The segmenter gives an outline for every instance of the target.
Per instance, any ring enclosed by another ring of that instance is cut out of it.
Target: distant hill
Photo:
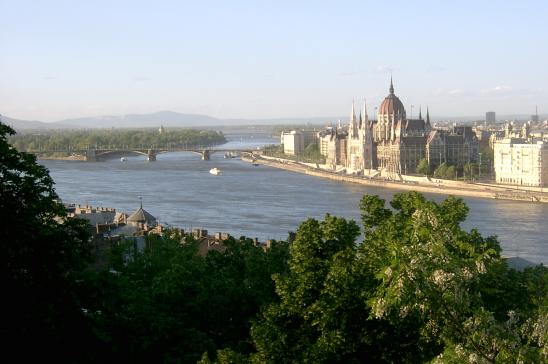
[[[15,130],[36,129],[42,129],[63,128],[67,128],[68,126],[59,123],[48,123],[37,121],[33,121],[16,119],[5,116],[0,116],[0,120],[4,123],[10,126]]]
[[[17,130],[32,129],[55,129],[68,128],[72,129],[91,128],[129,128],[158,127],[162,125],[166,127],[225,127],[245,125],[273,125],[324,124],[332,119],[334,122],[339,119],[335,117],[285,118],[259,119],[222,119],[200,114],[187,114],[170,111],[160,111],[148,114],[134,114],[88,117],[66,119],[54,122],[45,122],[20,120],[4,116],[2,116],[2,121],[13,127]]]
[[[200,114],[187,114],[170,111],[160,111],[155,113],[145,114],[129,114],[121,116],[112,116],[90,117],[71,119],[67,119],[56,122],[70,127],[87,128],[108,128],[115,127],[119,128],[134,127],[157,127],[161,125],[168,127],[201,127],[220,126],[282,124],[304,124],[309,123],[314,124],[323,123],[329,120],[337,120],[337,119],[321,117],[301,118],[283,118],[261,119],[222,119]]]
[[[22,120],[1,116],[3,121],[17,130],[34,129],[54,129],[69,128],[73,129],[88,128],[129,128],[158,127],[162,125],[166,127],[225,127],[251,125],[299,125],[308,124],[312,126],[325,125],[331,122],[335,125],[339,119],[344,123],[348,122],[347,117],[313,117],[253,119],[224,119],[198,114],[188,114],[169,111],[160,111],[147,114],[135,114],[89,117],[66,119],[54,122],[46,122]],[[433,115],[432,121],[470,122],[484,120],[483,116],[456,117],[440,116]],[[523,115],[498,115],[499,123],[506,119],[528,120],[529,116]],[[547,115],[541,115],[542,121]]]
[[[140,127],[157,127],[161,125],[169,127],[210,126],[224,124],[223,120],[204,115],[194,114],[185,114],[169,111],[160,111],[155,113],[145,114],[130,114],[118,116],[108,116],[90,117],[67,119],[52,123],[55,124],[62,124],[70,127],[83,128],[109,128],[113,127],[117,128]]]

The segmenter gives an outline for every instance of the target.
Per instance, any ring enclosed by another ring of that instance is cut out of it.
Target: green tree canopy
[[[419,174],[428,175],[430,171],[430,168],[428,162],[425,158],[424,158],[420,160],[418,165],[416,169],[416,172]]]
[[[117,273],[102,272],[95,277],[96,294],[89,306],[94,305],[92,311],[101,313],[90,315],[95,328],[107,349],[106,359],[115,361],[196,363],[202,356],[223,357],[226,353],[233,352],[244,357],[254,351],[250,335],[251,320],[256,316],[262,305],[275,301],[274,283],[271,278],[272,273],[283,273],[287,268],[287,245],[276,241],[267,251],[245,238],[235,241],[232,237],[223,243],[226,248],[222,251],[209,251],[205,256],[199,254],[196,242],[181,243],[180,236],[168,232],[162,236],[149,235],[144,252],[135,252],[132,244],[116,249],[113,256]],[[130,253],[131,259],[124,259]]]
[[[397,194],[391,203],[393,210],[387,219],[381,207],[383,201],[377,198],[365,197],[362,208],[371,205],[369,211],[379,211],[379,223],[366,235],[361,251],[367,258],[380,281],[375,298],[370,301],[376,318],[400,319],[410,316],[419,318],[422,334],[425,339],[444,342],[445,351],[437,360],[441,362],[541,362],[547,359],[544,346],[548,337],[546,301],[547,294],[546,283],[541,277],[546,278],[546,269],[539,266],[537,273],[519,273],[507,268],[504,260],[500,256],[500,246],[494,237],[483,238],[475,229],[467,233],[459,227],[466,217],[467,209],[462,200],[450,197],[440,204],[427,200],[418,193]],[[534,287],[533,291],[517,283],[524,280]],[[496,299],[499,294],[504,295],[507,299]]]
[[[90,257],[90,248],[85,223],[78,220],[67,220],[64,206],[58,202],[53,186],[53,182],[46,169],[36,163],[34,156],[19,152],[7,143],[7,136],[14,134],[13,130],[0,122],[0,250],[0,283],[3,291],[1,329],[4,347],[14,354],[13,360],[24,361],[31,355],[40,355],[42,359],[54,358],[58,361],[73,360],[81,355],[84,347],[90,347],[94,344],[85,334],[86,323],[76,295],[79,278]],[[24,345],[25,349],[19,350]]]
[[[356,240],[359,235],[359,227],[353,222],[327,215],[324,221],[308,220],[299,227],[295,240],[290,248],[289,274],[275,276],[276,290],[281,300],[265,307],[259,320],[253,325],[252,334],[258,353],[252,357],[253,362],[270,363],[331,363],[392,362],[397,361],[420,362],[431,357],[435,347],[422,342],[413,319],[409,318],[394,324],[385,319],[372,318],[368,302],[375,292],[375,278],[360,255]]]
[[[42,151],[63,151],[80,150],[89,148],[106,149],[112,148],[116,149],[147,148],[187,148],[209,146],[226,142],[224,135],[220,132],[205,130],[174,128],[168,128],[164,133],[159,133],[157,129],[103,129],[81,130],[51,130],[36,132],[29,132],[12,136],[9,141],[19,150],[31,152]]]
[[[253,324],[252,334],[258,353],[252,355],[251,361],[264,363],[307,362],[427,362],[431,360],[442,363],[546,362],[547,318],[547,269],[541,266],[522,273],[509,269],[500,255],[500,245],[494,237],[483,238],[476,230],[465,231],[459,226],[466,218],[468,209],[461,199],[451,197],[440,203],[428,200],[418,192],[396,194],[387,209],[385,201],[375,196],[365,195],[360,204],[364,229],[364,241],[360,246],[355,242],[359,234],[356,224],[328,215],[324,221],[308,220],[299,227],[295,240],[290,248],[289,271],[287,275],[275,275],[276,291],[280,300],[264,307],[258,320]]]

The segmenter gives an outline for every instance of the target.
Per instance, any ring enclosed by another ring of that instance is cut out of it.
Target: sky
[[[390,74],[393,75],[395,91],[405,105],[409,117],[428,106],[433,117],[482,115],[491,109],[500,115],[533,114],[537,104],[540,113],[548,113],[548,1],[461,0],[457,1],[343,1],[236,1],[146,1],[130,0],[56,1],[0,0],[0,114],[19,119],[53,121],[75,117],[155,112],[162,110],[204,114],[222,118],[266,119],[271,118],[336,116],[349,114],[352,101],[361,104],[365,98],[371,114],[388,92]]]

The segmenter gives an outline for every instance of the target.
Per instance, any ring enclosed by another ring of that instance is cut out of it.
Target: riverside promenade
[[[246,156],[242,156],[242,160],[247,162],[260,164],[272,167],[309,175],[344,182],[378,187],[437,194],[493,199],[497,199],[543,203],[548,203],[548,193],[539,188],[530,188],[482,183],[470,183],[450,180],[430,179],[426,177],[402,176],[402,180],[390,180],[378,177],[371,178],[340,173],[331,172],[311,165],[297,162],[290,160],[271,157],[254,155],[253,158]]]

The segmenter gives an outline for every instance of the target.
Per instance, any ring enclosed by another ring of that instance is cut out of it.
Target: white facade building
[[[346,164],[347,172],[352,173],[358,173],[363,174],[366,169],[371,169],[373,164],[373,144],[371,131],[371,127],[369,123],[365,102],[364,100],[363,110],[360,114],[359,121],[356,120],[356,116],[354,110],[354,102],[352,105],[351,118],[348,130]]]
[[[531,141],[521,138],[505,138],[494,143],[494,165],[497,183],[528,186],[548,186],[548,141]]]
[[[282,132],[281,136],[281,140],[284,147],[284,153],[290,155],[301,155],[304,151],[304,136],[302,132],[295,130],[288,132]]]

